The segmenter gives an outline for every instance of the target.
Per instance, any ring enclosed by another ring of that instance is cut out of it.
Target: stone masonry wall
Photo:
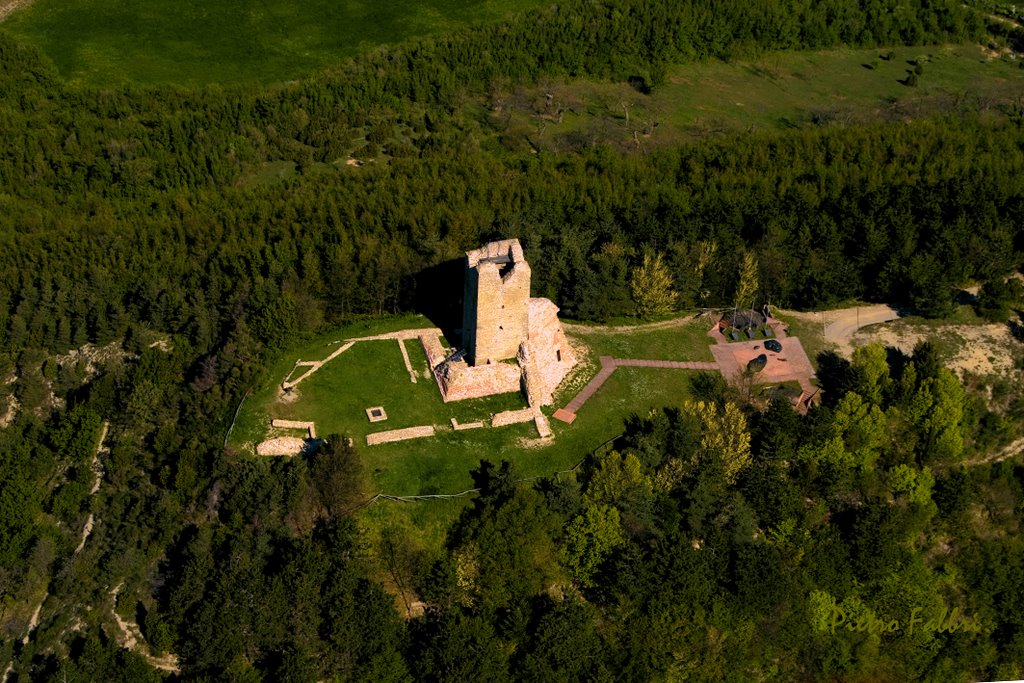
[[[551,403],[553,392],[568,372],[576,364],[576,358],[565,336],[563,328],[557,316],[559,308],[548,299],[536,298],[529,300],[529,333],[526,348],[527,353],[520,353],[521,362],[528,359],[524,366],[526,373],[527,394],[532,404],[546,405]]]
[[[520,390],[521,371],[518,365],[501,362],[478,366],[470,366],[463,361],[450,361],[437,366],[434,371],[445,402],[475,398],[503,393],[512,393]]]
[[[467,253],[467,271],[465,285],[463,330],[464,338],[463,347],[468,351],[468,360],[471,365],[481,365],[515,357],[522,342],[529,336],[529,301],[531,270],[524,258],[518,240],[504,240],[490,243],[481,248]]]

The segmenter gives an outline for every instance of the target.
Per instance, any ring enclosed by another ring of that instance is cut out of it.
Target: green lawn
[[[834,345],[825,340],[821,323],[789,316],[774,309],[772,314],[787,325],[789,336],[798,337],[815,371],[819,366],[818,357],[822,352],[835,351]]]
[[[1024,74],[1014,61],[986,58],[978,46],[928,46],[885,49],[844,49],[819,52],[773,53],[753,62],[717,63],[675,69],[658,97],[670,120],[678,126],[696,129],[757,125],[778,126],[799,125],[813,120],[845,122],[866,120],[880,115],[911,116],[941,105],[950,96],[970,95],[988,98],[1014,98],[1024,92]],[[923,70],[915,87],[903,82],[919,62]]]
[[[689,397],[691,371],[620,368],[583,408],[572,426],[553,420],[554,440],[540,441],[532,423],[455,432],[447,427],[452,416],[461,423],[486,419],[495,412],[525,407],[519,393],[444,404],[433,380],[426,378],[426,359],[418,340],[404,342],[419,379],[414,385],[404,367],[397,340],[358,342],[297,386],[298,397],[292,401],[281,401],[278,386],[292,369],[295,359],[314,360],[329,355],[345,338],[371,335],[399,328],[427,326],[424,318],[408,316],[352,326],[305,342],[285,354],[271,368],[264,385],[256,389],[245,402],[229,441],[233,447],[249,452],[273,431],[269,425],[272,418],[315,421],[318,434],[341,433],[353,437],[371,477],[373,491],[397,495],[458,492],[472,486],[470,473],[482,459],[514,461],[523,477],[545,475],[571,467],[595,448],[622,431],[622,421],[632,413],[679,402]],[[705,357],[708,338],[695,335],[695,326],[637,333],[638,340],[672,339],[680,348],[677,355],[682,358]],[[364,445],[367,433],[427,424],[440,427],[434,437],[374,446]],[[370,424],[364,412],[366,407],[382,405],[388,413],[388,421]],[[633,335],[592,333],[587,336],[601,342]],[[589,366],[583,372],[592,375],[597,367]],[[581,377],[577,383],[581,385],[590,377]]]
[[[121,0],[37,0],[30,6],[6,19],[2,28],[40,47],[55,63],[60,72],[70,79],[104,85],[126,81],[156,84],[271,83],[293,79],[378,46],[500,18],[542,4],[537,0],[418,0],[404,3],[393,0],[348,0],[344,2],[267,0],[256,3],[239,0],[152,0],[128,3]]]
[[[522,398],[517,394],[444,404],[433,380],[421,376],[426,370],[426,358],[417,340],[404,342],[415,370],[421,375],[416,384],[411,383],[396,340],[358,342],[298,385],[299,398],[291,402],[280,402],[278,385],[292,370],[296,359],[314,360],[326,357],[347,338],[369,336],[395,330],[430,326],[429,321],[416,315],[357,323],[296,344],[269,367],[264,384],[254,390],[244,404],[229,440],[233,447],[252,453],[256,443],[267,437],[271,418],[313,420],[320,436],[336,431],[353,436],[369,479],[369,492],[403,496],[461,492],[474,486],[470,473],[484,459],[496,462],[511,460],[522,478],[544,476],[569,469],[602,444],[622,433],[624,420],[633,414],[681,403],[691,396],[690,382],[695,372],[646,368],[619,368],[581,410],[571,426],[551,419],[555,439],[540,441],[533,423],[456,432],[445,428],[452,416],[463,422],[485,418],[494,412],[524,406]],[[594,359],[598,352],[621,356],[694,359],[710,359],[705,321],[686,321],[674,326],[630,331],[620,326],[573,335],[580,344],[594,345],[585,351]],[[385,529],[401,529],[424,548],[436,548],[463,507],[469,503],[469,499],[435,499],[404,503],[381,499],[360,513],[360,522],[370,539],[377,539]],[[374,446],[364,444],[367,432],[432,423],[443,428],[434,437]],[[598,371],[595,363],[583,363],[573,389],[560,392],[559,406]],[[388,421],[370,425],[363,410],[372,405],[384,405],[389,417]],[[544,409],[549,416],[556,406]]]
[[[372,474],[372,491],[400,495],[409,495],[459,492],[474,486],[470,474],[484,458],[496,464],[502,460],[510,460],[522,478],[545,476],[571,468],[597,447],[623,433],[623,421],[631,415],[682,402],[690,397],[690,380],[695,373],[689,371],[642,368],[619,368],[596,395],[587,402],[571,425],[550,420],[556,438],[540,446],[532,423],[508,427],[444,433],[433,438],[361,448],[362,459]],[[426,547],[437,547],[443,540],[449,526],[470,499],[432,499],[410,502],[379,500],[361,514],[361,525],[375,539],[383,529],[401,527],[412,531]]]
[[[689,361],[709,361],[714,360],[709,348],[713,341],[707,334],[711,326],[710,320],[688,318],[650,326],[608,327],[596,329],[592,326],[567,326],[567,332],[584,343],[595,356],[612,356],[618,358]]]

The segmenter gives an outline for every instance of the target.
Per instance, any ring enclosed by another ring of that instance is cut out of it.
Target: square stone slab
[[[365,411],[370,422],[373,423],[388,420],[386,412],[382,406],[368,407]]]

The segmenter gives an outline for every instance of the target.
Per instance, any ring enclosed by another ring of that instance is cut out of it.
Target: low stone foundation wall
[[[451,418],[450,422],[454,431],[461,431],[482,428],[485,426],[483,422],[477,421],[459,424],[456,418]]]
[[[549,422],[545,416],[538,411],[535,415],[535,425],[538,431],[539,436],[543,438],[547,438],[553,435]]]
[[[519,423],[534,421],[535,413],[531,407],[519,410],[511,411],[507,411],[495,414],[492,418],[491,423],[492,427],[499,427]]]
[[[517,364],[500,362],[484,365],[470,367],[463,360],[440,364],[434,371],[442,390],[442,394],[445,402],[477,398],[504,393],[514,393],[521,390],[521,370]]]
[[[307,421],[298,421],[275,419],[271,421],[271,426],[275,428],[308,430],[309,438],[314,439],[316,438],[315,423]]]
[[[435,432],[433,425],[427,425],[387,431],[375,433],[367,435],[367,445],[372,445],[433,436]]]
[[[302,439],[294,437],[279,437],[262,442],[256,446],[256,453],[261,456],[293,456],[301,454],[306,446],[306,441]]]

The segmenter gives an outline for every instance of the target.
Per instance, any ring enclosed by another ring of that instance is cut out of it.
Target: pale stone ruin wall
[[[517,239],[492,242],[479,249],[467,253],[467,267],[465,284],[463,326],[463,347],[467,351],[469,365],[477,366],[516,357],[521,343],[529,336],[529,302],[531,271]]]
[[[435,432],[433,425],[426,425],[386,431],[368,434],[366,438],[368,445],[373,445],[433,436]]]
[[[305,449],[307,444],[305,440],[294,437],[277,437],[260,443],[257,447],[257,454],[261,456],[295,456],[301,454]]]
[[[576,362],[575,356],[565,336],[563,328],[557,316],[558,307],[548,299],[534,298],[529,300],[529,337],[520,354],[520,362],[525,370],[523,374],[525,389],[530,405],[549,405],[552,401],[552,394]]]
[[[557,316],[558,308],[549,300],[529,297],[531,271],[517,239],[494,242],[467,253],[463,331],[464,358],[457,355],[447,361],[436,335],[420,335],[421,342],[445,402],[522,391],[533,408],[552,403],[552,392],[577,362]]]
[[[520,390],[522,372],[519,366],[513,363],[499,362],[486,365],[470,366],[463,360],[444,362],[435,369],[435,374],[445,402],[476,398],[503,393],[512,393]]]

